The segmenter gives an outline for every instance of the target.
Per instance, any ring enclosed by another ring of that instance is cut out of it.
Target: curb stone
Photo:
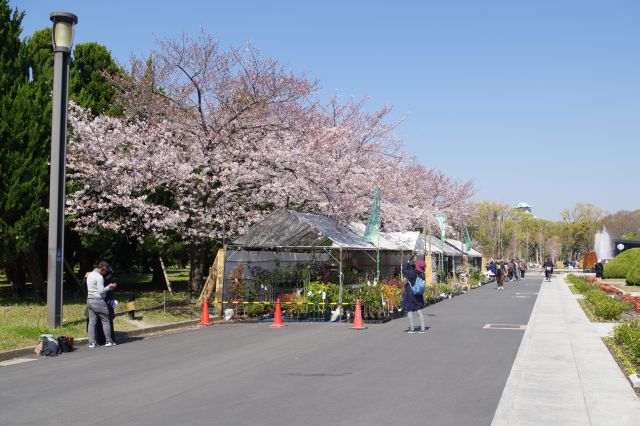
[[[200,320],[189,320],[176,323],[159,325],[125,332],[118,332],[118,340],[122,340],[125,341],[136,337],[147,336],[166,331],[192,327],[197,326]],[[33,347],[22,348],[0,352],[0,362],[22,357],[35,356],[34,351],[35,343]],[[88,340],[87,336],[82,338],[74,339],[74,346],[77,348],[83,347],[88,345]]]

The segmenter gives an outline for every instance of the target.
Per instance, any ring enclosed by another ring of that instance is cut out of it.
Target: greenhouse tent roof
[[[424,252],[425,240],[423,235],[417,231],[405,231],[403,232],[380,232],[380,240],[379,242],[381,250],[386,250],[416,252]],[[349,226],[350,229],[363,238],[366,227],[363,223],[353,222]]]
[[[445,241],[459,251],[462,252],[463,244],[461,241],[452,239],[448,239]],[[471,250],[465,250],[465,254],[469,257],[482,257],[482,254],[476,250],[472,247]]]
[[[365,224],[354,222],[347,226],[341,224],[329,217],[314,214],[298,212],[290,209],[280,209],[271,214],[253,226],[244,234],[232,242],[231,246],[250,248],[337,248],[359,250],[375,250],[377,246],[364,241]],[[380,250],[385,251],[412,252],[425,253],[425,235],[417,231],[406,231],[402,232],[380,232]],[[461,256],[461,242],[448,239],[443,249],[444,254],[448,256]],[[439,253],[441,249],[441,240],[430,235],[432,252]],[[483,256],[474,250],[466,254],[473,258]]]
[[[351,249],[364,249],[375,250],[375,246],[364,241],[362,237],[349,228],[328,217],[309,213],[303,213],[288,209],[280,209],[253,226],[243,235],[233,241],[232,245],[237,246],[258,248],[295,247],[299,248],[310,247],[331,247]]]
[[[462,256],[462,252],[451,245],[445,243],[443,248],[440,239],[430,235],[429,237],[431,240],[431,253],[440,253],[441,250],[445,255],[450,256]],[[429,244],[429,240],[427,240],[427,245]],[[429,248],[427,246],[427,251]],[[446,240],[447,242],[450,240]]]
[[[425,243],[428,245],[429,240],[425,238],[425,235],[418,231],[404,231],[402,232],[381,232],[380,237],[380,247],[384,250],[407,251],[415,252],[421,255],[425,254]],[[451,245],[445,243],[444,248],[444,254],[448,256],[462,256],[462,252]],[[431,240],[431,251],[435,253],[439,253],[441,249],[441,240],[433,236],[428,236]],[[365,225],[363,224],[354,222],[349,225],[351,229],[355,231],[358,235],[364,235]],[[446,239],[447,243],[451,240]]]

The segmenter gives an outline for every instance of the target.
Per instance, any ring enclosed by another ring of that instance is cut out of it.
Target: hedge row
[[[630,307],[624,300],[620,299],[616,296],[609,295],[598,289],[588,291],[585,295],[585,299],[593,309],[596,316],[605,320],[616,320],[621,313],[630,309]]]
[[[570,274],[567,279],[574,287],[578,292],[585,295],[585,299],[597,317],[603,320],[616,320],[621,313],[632,308],[628,303],[616,296],[607,294],[598,287],[589,283],[585,278]]]
[[[592,290],[597,289],[597,286],[590,283],[583,277],[579,277],[573,274],[569,274],[567,277],[568,282],[574,285],[574,287],[580,294],[584,294]]]
[[[640,248],[633,248],[623,252],[605,264],[604,271],[604,278],[622,278],[626,279],[632,270],[640,268]]]
[[[615,341],[625,349],[633,358],[636,363],[640,363],[640,320],[636,319],[621,324],[615,328],[613,333]]]

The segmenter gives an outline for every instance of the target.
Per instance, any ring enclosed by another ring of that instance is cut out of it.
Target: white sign
[[[620,251],[621,251],[625,248],[624,244],[620,243],[617,245],[617,249]]]

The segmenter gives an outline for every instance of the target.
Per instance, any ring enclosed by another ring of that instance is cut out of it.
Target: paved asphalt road
[[[485,324],[527,324],[541,281],[537,276],[508,286],[500,292],[491,284],[426,309],[429,330],[426,335],[403,333],[407,326],[406,317],[356,332],[344,324],[290,324],[279,330],[269,329],[267,324],[236,324],[211,327],[126,343],[114,348],[83,349],[63,356],[0,368],[0,423],[4,425],[28,424],[179,425],[343,425],[427,424],[432,425],[490,425],[523,335],[523,331],[482,329]]]

